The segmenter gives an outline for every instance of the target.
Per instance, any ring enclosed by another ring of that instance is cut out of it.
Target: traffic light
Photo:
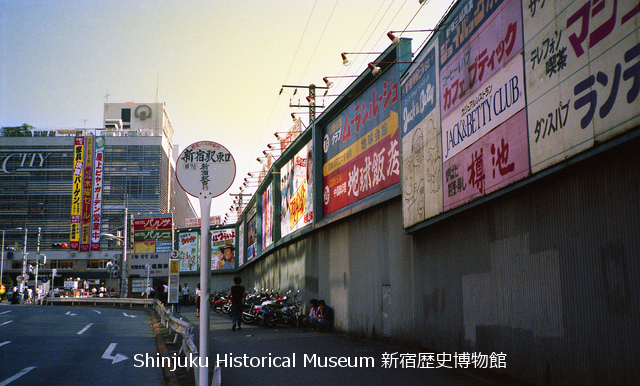
[[[66,249],[68,248],[68,244],[66,243],[53,243],[52,246],[53,249]]]

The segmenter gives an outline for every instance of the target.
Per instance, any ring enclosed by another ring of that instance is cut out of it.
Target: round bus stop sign
[[[183,150],[178,158],[176,165],[176,174],[178,182],[184,191],[193,196],[201,198],[211,198],[219,196],[228,190],[235,179],[236,169],[235,160],[229,151],[223,146],[215,142],[207,141],[201,141],[192,144]]]

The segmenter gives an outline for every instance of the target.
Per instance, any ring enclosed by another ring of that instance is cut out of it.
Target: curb
[[[154,332],[158,349],[161,356],[165,357],[169,356],[168,350],[164,341],[163,335],[159,325],[157,317],[155,312],[151,312],[151,316],[153,323]],[[176,373],[170,370],[170,365],[165,365],[167,366],[163,366],[163,372],[166,383],[167,386],[180,386],[177,375]]]

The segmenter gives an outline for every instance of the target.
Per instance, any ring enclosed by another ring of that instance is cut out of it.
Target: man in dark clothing
[[[311,318],[311,322],[314,327],[320,331],[328,331],[332,328],[333,322],[333,312],[332,308],[327,306],[325,300],[319,300],[318,303],[317,318]]]
[[[235,285],[231,287],[231,289],[228,295],[232,302],[232,331],[236,331],[236,322],[239,330],[241,328],[241,323],[242,319],[241,316],[243,304],[246,296],[245,287],[241,286],[240,284],[242,280],[239,276],[235,276],[234,281]]]

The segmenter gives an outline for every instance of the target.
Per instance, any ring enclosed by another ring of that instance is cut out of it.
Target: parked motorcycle
[[[292,326],[296,326],[300,313],[300,308],[297,299],[299,292],[291,299],[287,296],[283,296],[273,301],[264,302],[256,318],[259,325],[266,325],[270,327],[276,326],[278,324],[286,324]]]

